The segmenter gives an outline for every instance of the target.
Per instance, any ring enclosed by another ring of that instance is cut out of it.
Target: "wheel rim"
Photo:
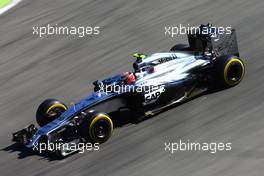
[[[51,121],[61,116],[61,114],[67,110],[67,107],[65,105],[61,104],[55,104],[49,108],[48,109],[46,113],[46,118],[50,120],[48,121]]]
[[[110,131],[110,128],[108,122],[104,120],[99,120],[95,125],[93,130],[93,134],[96,138],[101,139],[103,139],[107,137]]]
[[[54,117],[58,117],[66,110],[62,108],[55,108],[53,109],[48,112],[47,111],[48,117],[52,117],[50,118]]]
[[[89,130],[90,137],[93,143],[94,142],[102,143],[104,142],[111,136],[113,129],[113,124],[111,119],[107,115],[101,114],[99,115],[93,119],[90,125]]]
[[[244,66],[242,62],[239,59],[235,58],[233,59],[231,59],[227,64],[224,71],[224,78],[226,83],[231,86],[238,84],[243,78],[244,74]]]
[[[241,78],[243,70],[240,64],[234,63],[232,64],[231,64],[228,70],[227,76],[228,75],[227,79],[230,81],[238,82]]]

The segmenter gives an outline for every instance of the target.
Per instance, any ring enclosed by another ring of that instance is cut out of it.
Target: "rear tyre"
[[[101,113],[91,113],[93,114],[88,114],[85,118],[82,124],[81,129],[82,136],[87,142],[96,143],[103,143],[107,141],[111,136],[113,131],[113,123],[111,119],[107,114]]]
[[[218,84],[219,85],[225,88],[227,88],[232,87],[237,85],[241,82],[244,77],[245,71],[245,67],[243,61],[239,58],[235,56],[227,57],[228,56],[225,56],[218,58],[215,64],[216,76],[216,81]]]
[[[65,111],[68,109],[66,105],[55,99],[46,99],[48,100],[43,101],[39,106],[36,113],[36,120],[39,126],[41,127],[47,124],[57,118]]]

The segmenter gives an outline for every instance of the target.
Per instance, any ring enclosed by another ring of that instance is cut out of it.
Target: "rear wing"
[[[191,50],[198,52],[202,52],[204,54],[205,52],[209,52],[215,54],[216,56],[231,55],[237,56],[239,57],[238,45],[237,44],[236,33],[235,29],[229,28],[229,30],[223,33],[223,30],[219,28],[214,28],[210,25],[206,25],[200,25],[199,30],[195,30],[189,31],[188,36],[188,40]],[[206,31],[208,32],[203,32]]]

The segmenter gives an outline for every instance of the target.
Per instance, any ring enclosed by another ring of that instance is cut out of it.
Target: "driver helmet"
[[[133,72],[124,72],[122,76],[123,76],[125,84],[126,83],[127,84],[131,84],[135,82],[135,76]]]

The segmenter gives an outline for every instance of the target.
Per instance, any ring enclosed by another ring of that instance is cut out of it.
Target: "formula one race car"
[[[33,124],[13,134],[13,141],[21,143],[30,149],[40,143],[63,143],[63,147],[52,151],[64,156],[72,153],[76,151],[66,147],[71,143],[77,144],[83,142],[92,144],[96,143],[100,144],[106,142],[112,134],[114,126],[113,119],[117,115],[123,118],[128,118],[122,115],[123,110],[129,110],[132,118],[137,122],[142,120],[146,117],[154,115],[171,106],[183,102],[208,91],[217,88],[227,88],[232,87],[240,83],[244,76],[245,70],[244,65],[239,56],[235,31],[233,28],[230,34],[220,34],[217,30],[217,28],[213,31],[210,25],[201,25],[199,32],[188,34],[189,45],[179,44],[174,46],[169,52],[157,53],[148,56],[138,53],[132,55],[137,58],[133,65],[134,71],[125,73],[103,80],[98,80],[94,82],[94,91],[78,103],[69,107],[57,100],[53,99],[48,99],[41,103],[36,114],[36,120],[40,127],[38,130]],[[203,30],[210,31],[209,33],[204,33]],[[217,35],[212,37],[212,31]]]

